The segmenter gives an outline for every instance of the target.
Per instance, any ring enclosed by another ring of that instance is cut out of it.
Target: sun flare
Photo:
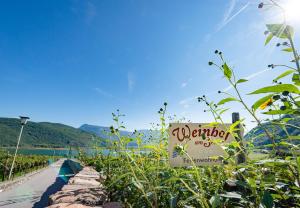
[[[294,23],[296,23],[294,22],[300,23],[300,0],[285,0],[282,6],[285,11],[285,15],[287,22]]]

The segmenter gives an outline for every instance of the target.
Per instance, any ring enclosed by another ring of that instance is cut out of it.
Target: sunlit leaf
[[[300,140],[300,136],[293,136],[292,135],[288,136],[289,137],[285,140]]]
[[[292,80],[296,86],[297,85],[300,86],[300,78],[299,74],[295,73],[296,74],[293,74]]]
[[[280,84],[278,85],[264,87],[255,91],[250,93],[251,94],[269,93],[280,93],[284,91],[289,91],[287,92],[293,93],[300,94],[299,88],[292,84]]]
[[[249,80],[245,79],[239,79],[236,83],[236,84],[246,82]]]
[[[228,102],[235,101],[239,101],[237,99],[232,97],[228,97],[228,98],[223,99],[217,103],[219,104],[217,105],[222,105]]]
[[[282,49],[282,51],[289,52],[293,52],[293,49],[291,48],[284,48],[286,49]]]
[[[274,79],[273,81],[277,81],[282,78],[290,74],[295,72],[295,70],[288,70],[284,72]]]
[[[286,123],[287,122],[291,120],[293,120],[293,118],[285,118],[281,119],[281,121]]]
[[[219,112],[219,115],[221,115],[230,109],[231,108],[227,108],[222,110]]]
[[[269,34],[266,39],[265,41],[265,45],[266,45],[270,42],[273,37],[273,33],[269,33]]]
[[[296,111],[291,109],[287,109],[285,110],[272,110],[265,112],[263,112],[263,114],[270,115],[278,115],[291,114],[295,112]]]
[[[222,67],[223,67],[224,71],[225,78],[226,77],[229,79],[231,79],[232,75],[232,71],[225,62]]]
[[[275,36],[279,38],[285,39],[289,37],[292,37],[294,33],[294,29],[291,26],[283,24],[268,24],[266,25],[269,31],[270,32]]]

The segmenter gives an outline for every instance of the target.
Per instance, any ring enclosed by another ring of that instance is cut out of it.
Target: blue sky
[[[204,94],[216,101],[222,99],[216,92],[228,86],[220,73],[207,65],[208,61],[214,59],[214,49],[222,50],[239,77],[245,77],[267,69],[269,63],[281,63],[290,60],[288,55],[283,54],[275,47],[276,41],[272,41],[269,46],[264,46],[264,24],[274,20],[257,8],[258,1],[232,0],[192,0],[188,1],[178,0],[120,0],[84,1],[76,0],[18,1],[10,0],[0,2],[0,73],[1,117],[16,117],[20,115],[29,115],[33,121],[46,121],[63,123],[77,127],[84,123],[107,126],[112,124],[111,113],[117,109],[126,114],[125,122],[129,129],[149,128],[149,123],[157,121],[157,111],[165,101],[168,102],[168,112],[188,119],[194,122],[209,122],[213,119],[203,111],[204,106],[196,102],[195,97]],[[242,87],[242,92],[246,93],[258,87],[271,84],[270,78],[280,74],[283,70],[277,69],[259,75]],[[236,104],[229,104],[232,109],[225,117],[225,121],[230,121],[230,112],[240,111],[243,117],[249,118],[244,110]],[[295,37],[296,47],[300,44],[299,27],[297,24]],[[256,97],[247,96],[246,101],[252,104]],[[251,128],[251,118],[247,122]]]

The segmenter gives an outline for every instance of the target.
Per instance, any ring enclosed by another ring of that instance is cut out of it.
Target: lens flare
[[[300,23],[300,0],[285,0],[282,6],[285,11],[286,22],[287,21],[289,23]]]

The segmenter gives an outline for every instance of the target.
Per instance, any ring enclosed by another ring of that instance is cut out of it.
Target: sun
[[[284,0],[282,6],[285,12],[285,17],[287,22],[290,23],[300,23],[300,0]]]

